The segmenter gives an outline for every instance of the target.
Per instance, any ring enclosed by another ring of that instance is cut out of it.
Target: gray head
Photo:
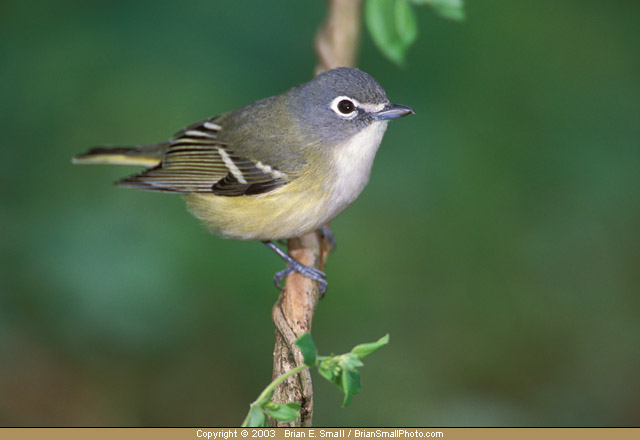
[[[340,67],[323,73],[312,80],[293,89],[288,92],[292,103],[290,110],[293,117],[297,118],[302,129],[309,134],[314,134],[319,137],[325,142],[338,143],[358,133],[372,124],[404,116],[414,112],[409,107],[390,103],[385,92],[375,79],[368,74],[355,68]]]

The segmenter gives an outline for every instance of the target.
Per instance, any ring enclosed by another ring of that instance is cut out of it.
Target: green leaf
[[[280,421],[287,423],[291,422],[297,419],[300,415],[299,411],[300,409],[300,404],[296,402],[289,402],[285,404],[276,404],[272,402],[268,402],[263,405],[264,410],[267,414],[269,416]]]
[[[341,389],[341,387],[339,384],[339,378],[340,370],[335,363],[324,362],[318,365],[318,372],[326,379],[330,382],[337,386]]]
[[[309,333],[305,333],[301,336],[294,342],[298,347],[302,353],[305,365],[310,366],[315,366],[317,357],[317,349],[315,344],[310,334]]]
[[[404,63],[407,52],[410,46],[415,40],[417,36],[417,28],[416,19],[412,8],[407,0],[367,0],[365,7],[365,22],[375,44],[384,55],[393,62],[400,65]]]
[[[398,34],[401,39],[407,46],[407,48],[414,42],[417,37],[418,32],[417,23],[412,6],[405,0],[395,0],[395,23]]]
[[[342,406],[345,407],[349,404],[352,396],[353,385],[351,381],[351,376],[347,369],[343,369],[341,378],[342,386],[343,391],[345,396],[343,402]]]
[[[289,402],[285,404],[288,407],[294,410],[299,412],[301,406],[299,403],[295,402]]]
[[[360,373],[355,369],[344,368],[342,372],[341,380],[342,384],[342,388],[345,395],[342,406],[345,407],[350,403],[352,396],[360,392]]]
[[[341,364],[343,368],[349,369],[353,369],[361,367],[364,365],[358,358],[355,354],[351,353],[347,353],[343,355],[341,355]]]
[[[342,387],[340,381],[340,376],[342,372],[342,368],[339,364],[339,356],[332,357],[322,357],[319,362],[318,368],[318,372],[326,379],[331,382],[335,385],[342,391]]]
[[[360,381],[360,373],[359,371],[354,369],[355,370],[350,371],[351,380],[352,386],[352,394],[359,394],[361,390]]]
[[[356,355],[357,358],[360,359],[374,352],[385,345],[387,345],[389,341],[389,335],[387,334],[375,342],[369,343],[360,344],[354,347],[351,351],[352,354]]]
[[[422,4],[430,5],[440,15],[445,18],[456,21],[462,21],[465,19],[464,0],[411,0],[411,2],[417,5]]]
[[[248,417],[243,424],[243,426],[250,427],[268,427],[268,421],[266,416],[261,406],[257,405],[251,405]]]

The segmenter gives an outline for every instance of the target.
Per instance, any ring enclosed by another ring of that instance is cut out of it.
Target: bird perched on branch
[[[103,164],[138,165],[146,167],[143,172],[116,182],[117,186],[182,194],[191,212],[203,222],[211,232],[226,238],[263,241],[287,262],[288,267],[274,276],[276,285],[291,272],[298,272],[318,282],[322,293],[327,289],[326,276],[322,271],[299,263],[274,244],[276,240],[297,237],[320,228],[339,214],[358,197],[368,182],[373,161],[389,120],[413,113],[410,107],[390,103],[385,92],[375,79],[358,69],[342,67],[322,73],[312,80],[276,96],[263,99],[233,111],[192,124],[175,134],[171,140],[151,145],[112,148],[99,147],[74,157],[73,162],[79,164]]]

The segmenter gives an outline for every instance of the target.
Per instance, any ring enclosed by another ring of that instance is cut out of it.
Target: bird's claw
[[[329,226],[328,225],[324,225],[317,229],[317,231],[323,240],[330,245],[329,252],[331,252],[335,250],[337,245],[336,240]]]
[[[274,277],[274,283],[279,290],[284,290],[284,288],[281,284],[282,280],[293,272],[297,272],[306,277],[317,282],[319,290],[321,295],[320,298],[324,297],[328,284],[326,280],[326,274],[322,271],[313,267],[304,265],[287,254],[272,242],[270,241],[265,241],[264,243],[275,252],[288,264],[287,268],[276,273]]]
[[[279,290],[284,290],[284,286],[281,284],[282,280],[292,273],[296,272],[318,283],[318,287],[322,299],[328,287],[328,283],[326,280],[326,274],[322,271],[309,266],[304,265],[293,259],[293,263],[290,263],[290,266],[283,270],[278,272],[274,276],[274,283]]]

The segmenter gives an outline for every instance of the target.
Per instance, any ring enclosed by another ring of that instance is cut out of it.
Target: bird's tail
[[[129,147],[96,147],[91,149],[85,153],[74,156],[72,160],[73,164],[105,164],[130,165],[150,167],[154,167],[160,164],[164,153],[169,146],[169,142],[157,143],[159,144]]]

